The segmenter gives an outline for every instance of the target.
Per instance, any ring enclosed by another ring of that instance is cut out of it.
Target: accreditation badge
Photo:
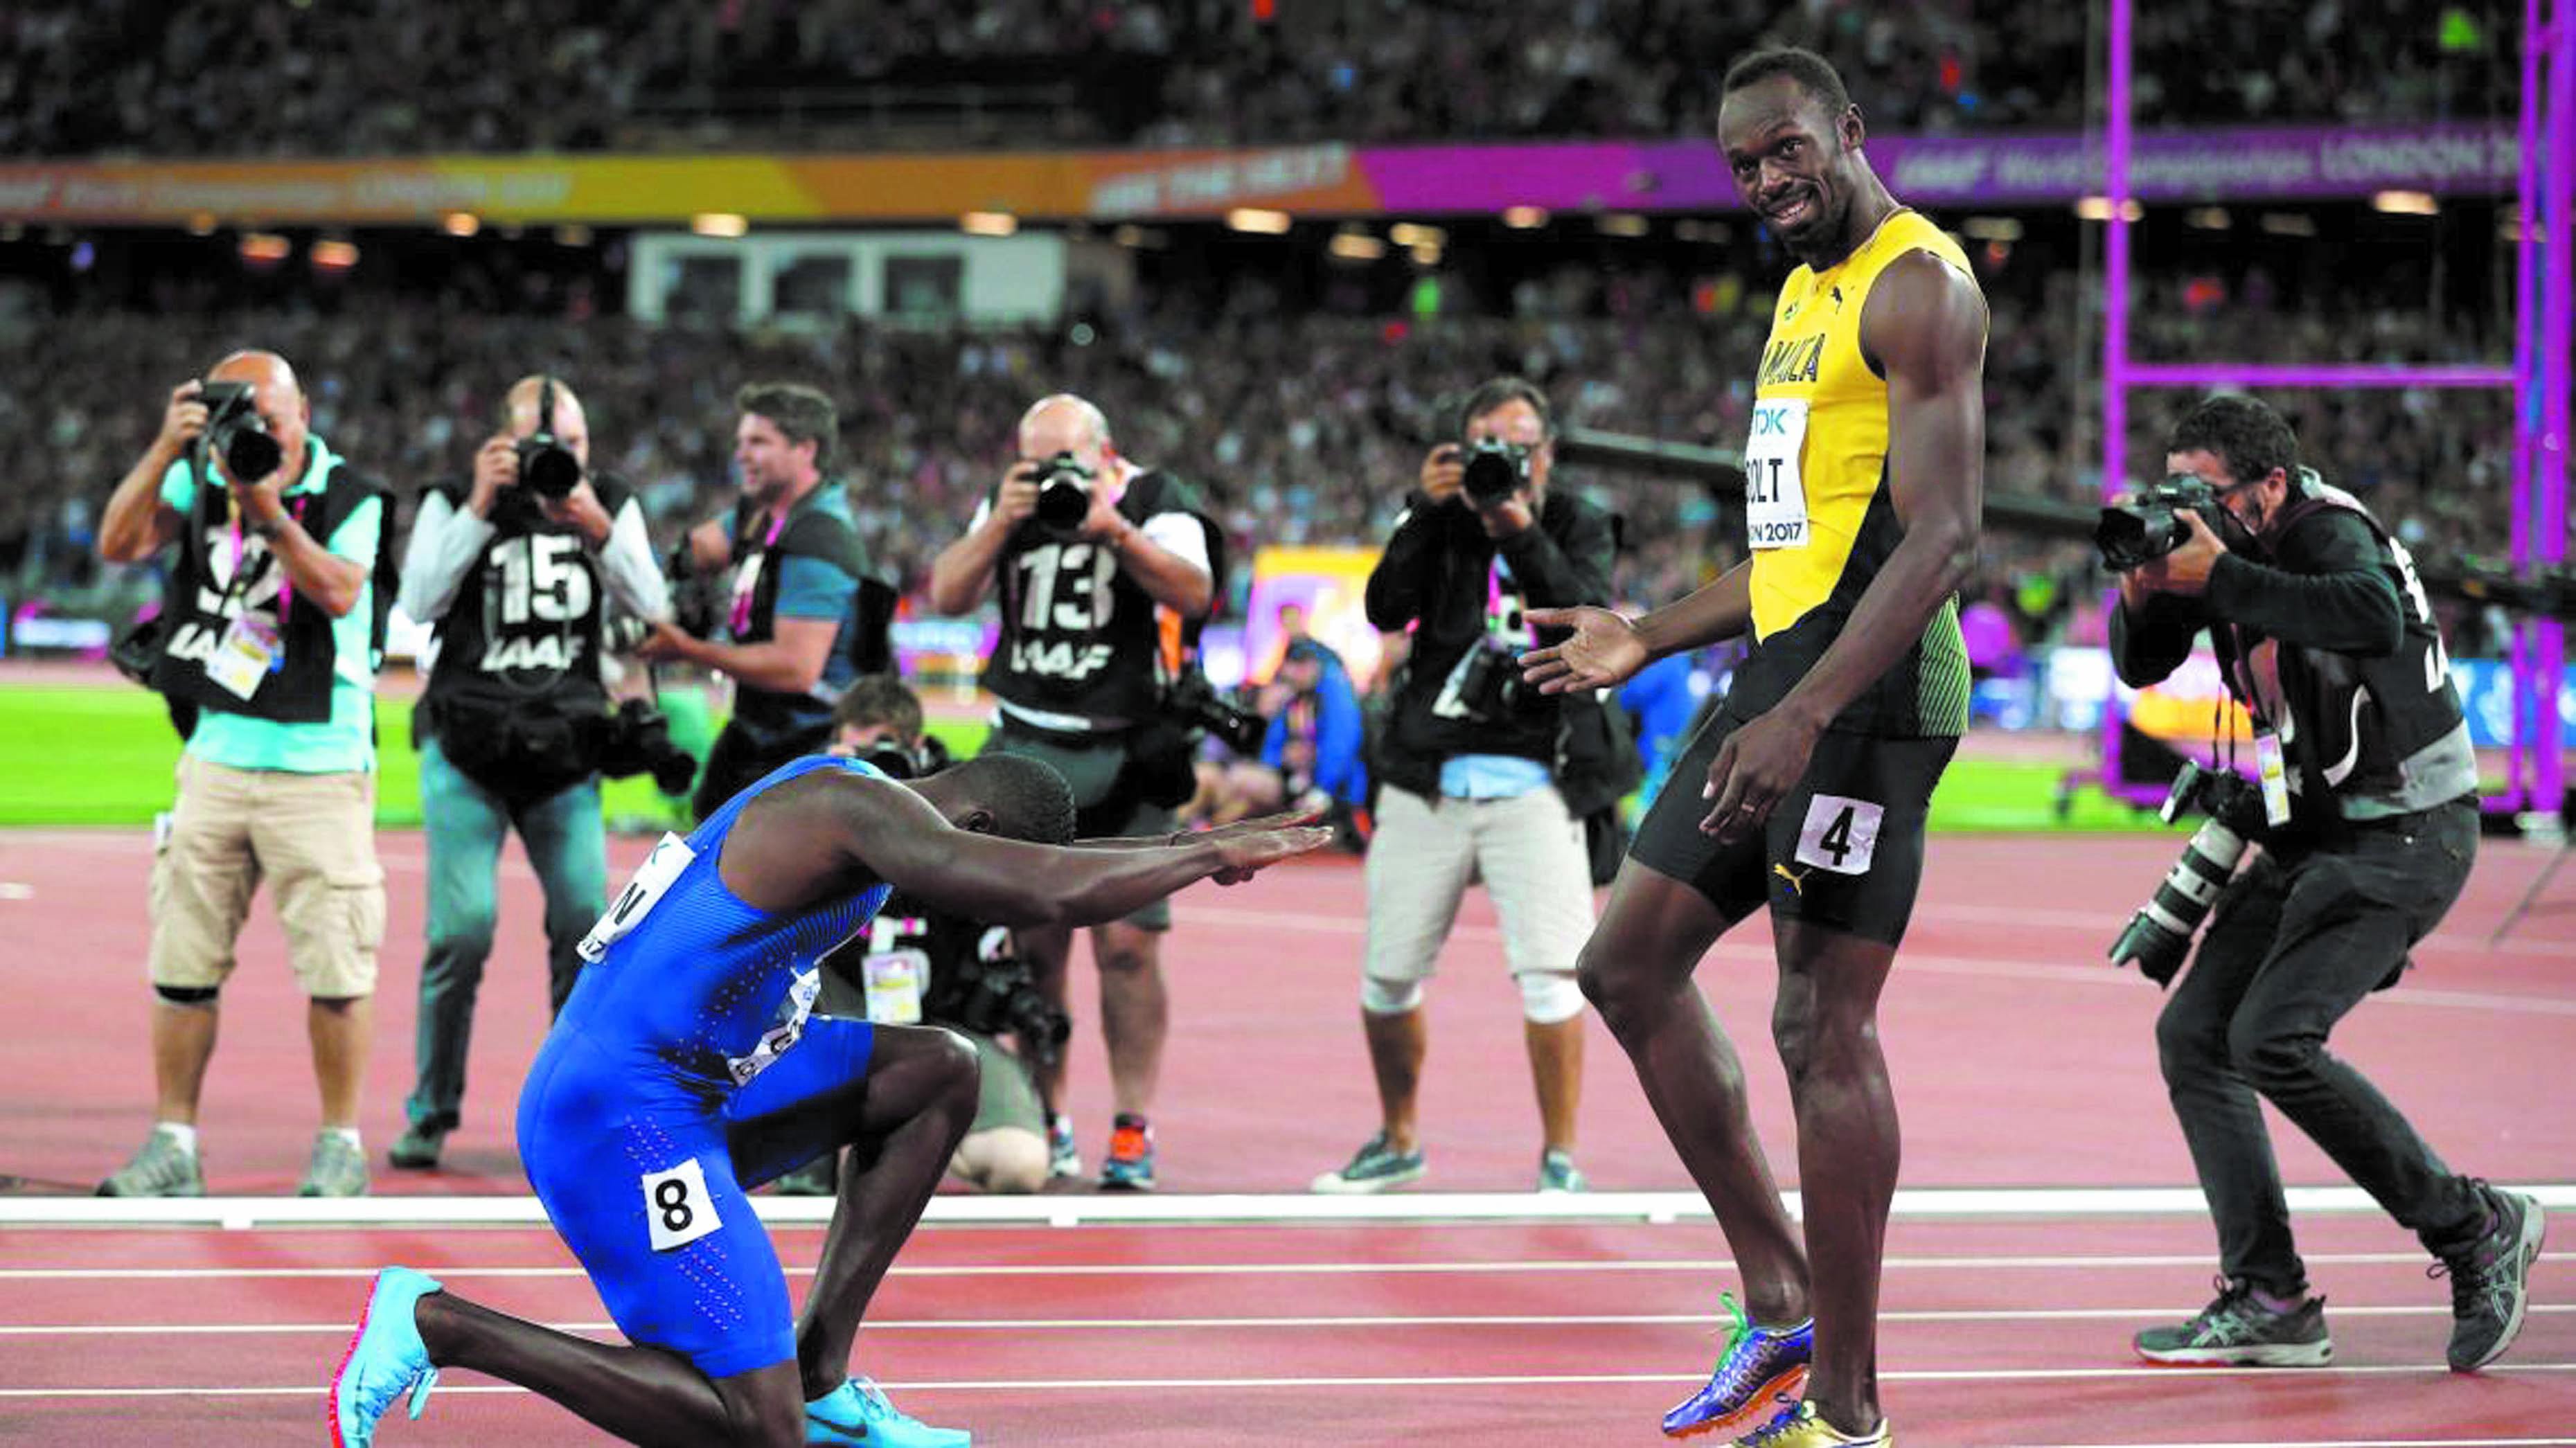
[[[218,644],[205,660],[205,672],[216,684],[246,701],[253,696],[268,673],[277,665],[281,645],[276,628],[262,615],[245,612],[233,619]]]

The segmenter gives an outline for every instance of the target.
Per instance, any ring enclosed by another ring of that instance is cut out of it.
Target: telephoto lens
[[[2161,984],[2169,982],[2181,967],[2196,932],[2243,856],[2247,841],[2226,825],[2214,819],[2205,822],[2190,838],[2181,857],[2110,949],[2109,958],[2116,964],[2135,960],[2142,975]]]

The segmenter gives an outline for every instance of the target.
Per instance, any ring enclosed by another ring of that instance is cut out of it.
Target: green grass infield
[[[159,698],[141,689],[23,685],[0,690],[0,826],[145,825],[170,804],[179,745]],[[2130,831],[2162,828],[2147,814],[2110,799],[2089,783],[2066,792],[2063,765],[1976,758],[1954,760],[1934,797],[1932,823],[1935,831]],[[410,700],[380,700],[378,822],[387,827],[416,827],[420,822],[417,761],[410,739]],[[664,798],[647,777],[608,781],[603,806],[614,828],[652,832],[683,823],[686,805]],[[702,753],[713,722],[689,709],[690,696],[668,699],[677,741]],[[931,728],[960,758],[972,753],[984,731],[978,722],[933,718]]]

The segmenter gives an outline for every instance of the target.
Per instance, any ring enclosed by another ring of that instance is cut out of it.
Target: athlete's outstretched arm
[[[1742,634],[1751,624],[1749,560],[1682,599],[1631,620],[1608,609],[1594,607],[1531,609],[1525,615],[1534,626],[1571,629],[1570,636],[1551,646],[1529,650],[1520,657],[1524,678],[1546,694],[1597,689],[1619,684],[1650,663],[1677,652],[1694,649]]]
[[[1904,534],[1866,587],[1847,624],[1810,671],[1773,709],[1731,739],[1711,772],[1717,803],[1704,827],[1730,838],[1753,829],[1802,774],[1816,737],[1835,716],[1913,647],[1936,612],[1974,568],[1982,504],[1983,428],[1982,372],[1987,323],[1985,302],[1969,279],[1929,252],[1915,251],[1891,263],[1871,290],[1859,325],[1862,354],[1887,380],[1890,437],[1887,465],[1892,506]]]
[[[1290,826],[1192,835],[1176,846],[1118,850],[1082,849],[1034,844],[953,827],[921,792],[891,781],[842,771],[819,771],[773,788],[748,808],[725,845],[719,872],[725,884],[747,903],[767,910],[796,909],[849,887],[853,876],[883,880],[926,906],[997,926],[1085,925],[1114,920],[1198,880],[1217,877],[1231,884],[1272,863],[1331,843],[1329,828]]]

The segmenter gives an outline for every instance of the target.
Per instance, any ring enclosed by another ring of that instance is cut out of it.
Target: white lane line
[[[1292,1194],[939,1196],[928,1205],[922,1221],[933,1228],[957,1224],[1054,1226],[1173,1223],[1279,1226],[1320,1223],[1461,1222],[1669,1224],[1710,1220],[1710,1209],[1696,1193],[1683,1191],[1552,1193],[1526,1192],[1405,1192],[1346,1197]],[[542,1208],[532,1195],[508,1196],[403,1196],[344,1199],[233,1196],[179,1199],[0,1196],[0,1227],[216,1226],[237,1231],[266,1226],[532,1226],[545,1224]],[[1961,1188],[1900,1188],[1891,1207],[1896,1221],[2008,1217],[2170,1216],[2206,1220],[2206,1202],[2198,1187]],[[2287,1202],[2295,1213],[2379,1214],[2380,1208],[2358,1187],[2290,1187]],[[753,1210],[769,1225],[826,1223],[837,1208],[832,1198],[756,1197]],[[2576,1184],[2498,1182],[2553,1209],[2576,1209]],[[1788,1191],[1782,1201],[1793,1218],[1803,1213],[1800,1193]]]
[[[976,1332],[1240,1329],[1513,1328],[1716,1326],[1723,1320],[1710,1313],[1667,1314],[1255,1316],[1159,1318],[1012,1318],[867,1321],[869,1333],[901,1332],[950,1333]],[[0,1337],[208,1336],[348,1334],[353,1323],[346,1319],[317,1323],[206,1324],[40,1324],[0,1326]],[[2153,1321],[2191,1309],[2166,1304],[2145,1307],[2082,1309],[2025,1309],[2013,1307],[1882,1312],[1881,1324],[2020,1323],[2038,1321]],[[2350,1306],[2337,1300],[2334,1318],[2451,1318],[2449,1308],[2438,1305]],[[566,1333],[615,1333],[613,1322],[564,1321],[541,1324]],[[2532,1304],[2530,1315],[2576,1313],[2576,1305]]]
[[[1707,1381],[1704,1374],[1549,1374],[1314,1377],[1246,1377],[878,1382],[888,1392],[916,1391],[996,1392],[1285,1389],[1558,1386],[1645,1384],[1696,1385]],[[1920,1383],[2150,1380],[2170,1382],[2189,1377],[2249,1377],[2248,1368],[2138,1367],[2051,1369],[2009,1368],[1942,1370],[1882,1370],[1881,1380]],[[317,1389],[311,1383],[286,1386],[173,1386],[70,1388],[0,1388],[0,1400],[178,1396],[251,1397],[312,1395]],[[2438,1364],[2343,1366],[2274,1370],[2305,1381],[2344,1377],[2451,1377],[2446,1367]],[[2536,1375],[2576,1372],[2576,1364],[2497,1363],[2481,1370],[2481,1375]],[[518,1386],[440,1383],[440,1393],[524,1393]],[[2426,1443],[2482,1441],[2436,1439]]]
[[[1714,1273],[1734,1270],[1727,1259],[1552,1259],[1520,1261],[1363,1262],[1349,1261],[1181,1263],[901,1264],[891,1267],[891,1276],[930,1278],[1131,1277],[1617,1273]],[[1886,1271],[1946,1271],[2167,1269],[2208,1265],[2207,1252],[2175,1254],[1943,1256],[1895,1256],[1885,1260]],[[371,1279],[380,1268],[369,1266],[261,1268],[145,1268],[111,1267],[0,1269],[0,1281]],[[578,1266],[435,1267],[439,1277],[502,1279],[585,1278]],[[2302,1254],[2311,1265],[2424,1265],[2426,1256],[2412,1252]],[[789,1277],[811,1276],[813,1268],[794,1264],[785,1268]]]

